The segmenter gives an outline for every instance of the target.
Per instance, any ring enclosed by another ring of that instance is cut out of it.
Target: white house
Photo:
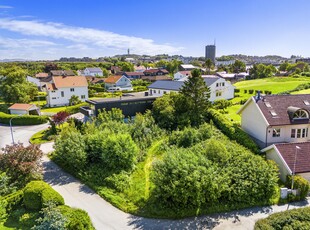
[[[179,71],[175,73],[174,76],[174,80],[179,80],[183,78],[191,76],[191,71]]]
[[[47,93],[47,105],[51,107],[69,105],[69,100],[73,95],[78,96],[81,101],[84,101],[88,99],[88,84],[85,76],[54,76],[51,81],[46,83],[42,87]]]
[[[32,104],[26,104],[16,103],[14,104],[8,108],[10,114],[27,115],[40,115],[40,111],[38,107],[36,105]]]
[[[266,158],[275,161],[279,168],[280,177],[282,181],[286,181],[287,175],[298,174],[304,177],[309,180],[310,172],[310,142],[304,142],[302,143],[284,143],[274,144],[267,147],[261,150],[261,151],[266,153]]]
[[[99,76],[103,76],[103,71],[100,69],[102,68],[96,67],[92,68],[85,68],[84,73],[83,71],[84,76],[95,76],[93,77]]]
[[[129,91],[133,90],[131,82],[127,77],[123,75],[122,76],[118,75],[120,76],[109,76],[108,78],[104,79],[106,89],[108,90],[113,87],[115,90],[116,88],[119,89],[120,91],[125,90],[129,90]]]
[[[210,89],[210,96],[209,100],[212,102],[219,99],[230,99],[234,98],[234,90],[235,88],[228,82],[216,76],[206,75],[202,76],[206,84]],[[178,92],[182,87],[184,83],[181,78],[181,80],[179,81],[157,81],[148,86],[149,94],[155,96],[161,96],[167,93],[174,92]]]
[[[27,76],[26,80],[29,82],[35,84],[39,89],[41,86],[41,84],[40,79],[34,77],[28,76]]]
[[[237,113],[241,115],[241,125],[243,130],[256,139],[261,148],[276,143],[290,142],[288,143],[310,141],[309,132],[310,124],[309,120],[310,106],[310,94],[305,94],[303,95],[272,95],[260,96],[260,95],[251,97],[240,109]]]

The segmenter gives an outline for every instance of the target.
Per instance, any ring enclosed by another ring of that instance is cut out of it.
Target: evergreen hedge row
[[[20,116],[8,114],[1,112],[0,113],[0,123],[3,124],[9,124],[11,118],[14,117],[14,119],[12,119],[12,125],[36,125],[46,123],[48,119],[48,116],[27,115],[24,115]]]
[[[259,147],[257,145],[250,137],[250,136],[239,127],[235,124],[228,120],[224,115],[217,111],[213,109],[209,109],[209,117],[220,130],[227,136],[231,139],[234,140],[243,146],[255,153],[260,153]]]

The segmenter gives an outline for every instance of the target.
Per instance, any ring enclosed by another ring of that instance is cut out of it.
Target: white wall
[[[179,72],[178,72],[174,74],[174,80],[179,80],[187,76],[185,75],[184,75]]]
[[[212,102],[219,99],[224,99],[228,100],[234,98],[234,89],[235,89],[233,85],[231,85],[231,83],[227,81],[224,80],[226,79],[219,78],[219,79],[210,86],[209,85],[210,91],[210,99],[208,99]],[[217,95],[217,93],[219,93],[222,95]],[[224,83],[224,87],[223,85]]]
[[[301,124],[299,125],[293,125],[279,126],[269,127],[267,136],[268,138],[268,143],[272,143],[289,142],[303,142],[310,141],[310,125],[308,124]],[[308,127],[308,133],[307,137],[303,138],[291,138],[291,129],[307,129]],[[277,129],[279,128],[281,129],[280,133],[280,137],[273,137],[273,129]]]
[[[167,94],[171,92],[177,92],[175,93],[179,92],[177,91],[162,89],[150,88],[149,91],[149,95],[156,96],[164,96],[162,95]]]
[[[241,117],[241,125],[242,129],[250,135],[261,141],[265,143],[266,139],[266,129],[268,125],[264,118],[264,117],[254,100],[251,97],[251,100],[247,106],[246,106],[242,112]]]
[[[111,87],[119,87],[123,89],[129,90],[131,89],[132,91],[132,86],[131,82],[127,77],[123,76],[122,77],[120,80],[115,83],[105,83],[105,86],[108,90]]]
[[[103,76],[103,72],[102,71],[100,72],[90,72],[87,67],[84,71],[84,75],[87,76],[95,76],[93,77],[99,76]]]
[[[274,148],[272,148],[266,152],[266,157],[267,159],[275,161],[278,166],[279,170],[280,178],[284,183],[286,180],[286,176],[291,174],[289,170],[286,168],[285,164],[277,152]]]
[[[48,91],[47,98],[47,104],[52,107],[55,106],[60,106],[69,105],[69,100],[73,94],[74,95],[79,96],[80,101],[84,101],[88,99],[88,87],[75,87],[73,93],[70,89],[72,88],[59,88],[58,90],[52,91]],[[64,93],[64,97],[61,96],[61,92],[63,91]],[[83,100],[80,96],[85,95],[85,97]]]
[[[28,114],[28,111],[24,110],[18,110],[10,109],[10,114],[18,114],[16,115],[23,114]]]

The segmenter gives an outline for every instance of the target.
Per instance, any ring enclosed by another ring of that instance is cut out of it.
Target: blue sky
[[[204,56],[204,46],[213,43],[216,38],[217,56],[232,54],[263,55],[273,54],[288,57],[293,54],[310,57],[310,20],[309,15],[310,1],[306,0],[166,0],[57,0],[50,1],[44,0],[0,0],[0,59],[8,58],[51,59],[74,56],[79,57],[99,57],[125,53],[129,47],[132,53],[143,54],[180,54],[186,56]]]

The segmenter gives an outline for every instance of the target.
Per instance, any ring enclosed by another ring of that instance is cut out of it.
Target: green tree
[[[0,94],[5,102],[8,103],[29,103],[38,94],[38,90],[36,85],[27,81],[26,82],[26,78],[27,72],[21,68],[16,66],[12,66],[14,67],[2,69],[0,72]]]
[[[208,58],[205,62],[205,66],[208,70],[208,74],[210,74],[211,69],[214,65],[214,64],[210,58]]]
[[[227,108],[232,105],[231,101],[230,101],[223,99],[217,99],[219,100],[215,100],[213,104],[213,107],[217,109],[221,109],[221,110],[225,111],[226,107]]]
[[[184,96],[185,103],[187,107],[188,113],[191,123],[191,125],[195,126],[199,126],[203,122],[210,104],[209,100],[208,100],[210,96],[210,90],[201,76],[201,73],[199,69],[196,69],[191,72],[192,77],[190,77],[188,81],[185,81],[180,91],[180,94]]]
[[[273,65],[269,65],[267,66],[263,64],[254,64],[252,68],[249,71],[250,79],[256,79],[272,77],[277,71],[275,67]]]
[[[69,100],[69,105],[75,105],[81,103],[81,101],[77,95],[72,95],[70,99]]]
[[[239,60],[237,60],[234,62],[235,63],[231,65],[230,69],[232,73],[237,73],[244,72],[246,71],[246,67],[245,63]]]

